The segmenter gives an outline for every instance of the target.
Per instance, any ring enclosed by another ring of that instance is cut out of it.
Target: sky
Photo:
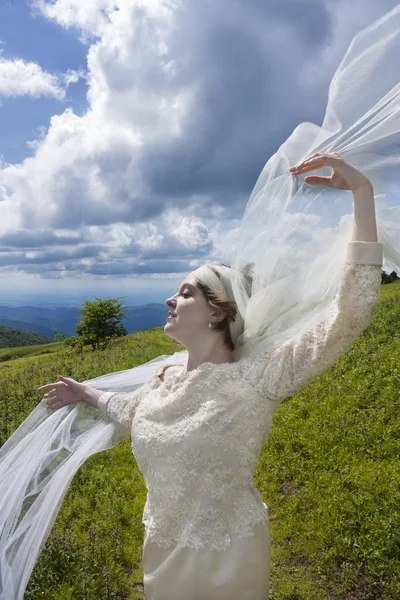
[[[264,165],[300,122],[309,121],[320,124],[324,118],[329,84],[354,35],[396,5],[398,0],[271,0],[0,0],[0,303],[18,294],[23,302],[33,298],[70,298],[123,294],[140,303],[162,301],[174,292],[186,274],[210,259],[228,264],[241,218],[252,189]]]

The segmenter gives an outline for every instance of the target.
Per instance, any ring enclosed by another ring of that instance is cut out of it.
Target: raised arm
[[[341,189],[348,189],[353,192],[354,202],[354,222],[352,240],[348,245],[346,263],[343,268],[338,294],[328,309],[326,317],[313,328],[304,334],[289,341],[273,352],[259,356],[253,360],[248,371],[250,379],[257,390],[274,400],[278,401],[296,393],[313,381],[339,358],[371,321],[378,301],[381,279],[382,249],[377,240],[374,199],[372,184],[361,172],[349,165],[338,156],[329,154],[310,157],[291,170],[295,175],[329,165],[334,169],[331,177],[307,176],[305,182],[311,184],[322,184]]]
[[[250,373],[253,385],[257,390],[275,401],[279,401],[296,393],[316,379],[319,375],[327,369],[350,347],[352,343],[370,323],[378,301],[381,278],[381,267],[378,262],[382,250],[379,243],[365,242],[365,248],[358,242],[350,242],[348,249],[349,262],[344,266],[339,290],[335,299],[329,307],[326,318],[304,334],[289,341],[271,353],[260,355],[253,360]]]

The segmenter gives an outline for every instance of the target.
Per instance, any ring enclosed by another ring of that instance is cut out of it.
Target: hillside
[[[0,306],[0,325],[32,332],[47,336],[53,337],[54,333],[54,329],[67,336],[71,336],[76,334],[76,326],[82,316],[78,308],[65,307],[45,308],[38,306],[26,306],[14,307]],[[130,333],[163,325],[166,319],[167,309],[164,304],[159,304],[153,303],[140,306],[126,306],[129,312],[122,322],[129,334]]]
[[[311,385],[283,403],[275,417],[270,437],[264,448],[255,477],[256,483],[270,508],[270,528],[273,541],[272,564],[273,600],[400,600],[400,368],[400,282],[381,287],[380,302],[372,323],[337,362]]]
[[[268,442],[264,445],[253,480],[269,508],[272,543],[271,600],[395,600],[400,598],[400,509],[400,282],[381,287],[381,300],[373,322],[340,359],[311,385],[294,397],[283,402],[276,415]],[[144,529],[141,521],[146,495],[144,480],[132,455],[131,442],[129,437],[115,448],[91,457],[79,470],[66,496],[54,527],[31,577],[25,598],[35,600],[43,597],[58,600],[106,600],[110,598],[143,599],[141,557]],[[55,379],[60,374],[82,381],[112,371],[127,369],[179,348],[158,328],[129,335],[116,341],[106,350],[97,352],[85,351],[80,357],[62,349],[51,356],[23,358],[0,364],[2,391],[0,398],[0,441],[5,440],[30,412],[40,399],[35,387]]]
[[[53,341],[53,338],[47,336],[43,336],[38,334],[0,325],[0,348],[13,348],[21,346],[29,346],[34,345],[47,344]]]

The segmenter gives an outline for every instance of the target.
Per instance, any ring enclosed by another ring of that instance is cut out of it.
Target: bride
[[[58,382],[40,386],[50,407],[54,410],[82,401],[102,411],[104,415],[131,431],[133,453],[145,478],[148,494],[144,514],[146,530],[143,552],[144,586],[146,598],[153,600],[201,600],[211,598],[218,600],[246,599],[263,600],[268,597],[270,552],[267,509],[253,483],[253,475],[263,443],[267,438],[274,413],[283,399],[297,392],[330,366],[370,322],[378,300],[381,276],[381,246],[377,240],[373,187],[367,177],[336,154],[315,154],[289,170],[296,176],[327,166],[333,167],[331,177],[307,176],[306,184],[322,184],[338,189],[351,190],[354,198],[354,225],[337,297],[330,309],[328,317],[300,336],[290,340],[272,352],[234,361],[233,353],[236,340],[230,327],[237,314],[230,278],[232,269],[218,264],[204,265],[187,276],[176,293],[166,301],[169,310],[164,332],[187,347],[187,364],[162,366],[138,393],[105,392],[65,377]]]
[[[114,446],[131,435],[133,453],[143,474],[148,492],[143,518],[145,533],[142,559],[146,600],[265,600],[269,589],[270,544],[267,508],[253,483],[253,473],[279,403],[313,381],[349,347],[371,320],[379,295],[383,249],[387,262],[400,265],[395,236],[400,220],[397,200],[391,204],[398,182],[400,114],[400,85],[395,65],[400,49],[400,6],[356,36],[332,81],[323,126],[302,122],[265,166],[249,200],[235,241],[231,265],[206,264],[187,275],[177,291],[166,302],[169,312],[164,332],[184,345],[185,350],[130,369],[81,382],[61,376],[58,381],[40,386],[45,397],[0,450],[0,600],[22,599],[29,577],[75,472],[90,455]],[[374,206],[378,206],[379,242]]]

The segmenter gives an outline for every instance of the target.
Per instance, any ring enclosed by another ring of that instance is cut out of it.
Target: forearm
[[[84,392],[83,390],[82,400],[89,404],[90,405],[98,409],[99,408],[98,403],[99,398],[101,397],[104,392],[100,390],[94,388],[90,386],[84,386]]]
[[[286,343],[274,351],[253,359],[249,375],[254,378],[256,389],[272,400],[278,401],[295,394],[313,381],[339,358],[371,321],[379,296],[381,273],[377,248],[372,251],[365,248],[366,257],[368,261],[376,257],[376,264],[348,264],[344,266],[339,291],[335,299],[327,308],[324,318],[308,331]],[[354,252],[361,255],[362,249],[358,248]]]
[[[81,400],[86,402],[97,409],[107,418],[129,429],[131,428],[132,420],[135,414],[140,398],[136,391],[128,393],[112,392],[107,392],[85,385]]]
[[[352,241],[358,241],[375,242],[378,240],[376,223],[375,210],[374,193],[372,184],[368,184],[364,186],[353,190],[354,204],[354,221],[352,237]]]

